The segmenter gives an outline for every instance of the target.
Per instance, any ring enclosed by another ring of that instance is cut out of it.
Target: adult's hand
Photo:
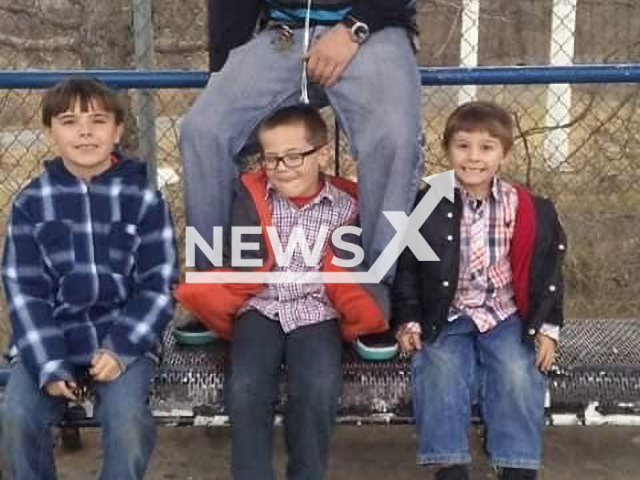
[[[324,87],[330,87],[336,83],[357,52],[360,45],[352,41],[348,28],[344,25],[340,23],[329,30],[316,41],[310,48],[305,58],[307,65],[307,72],[310,78],[318,84]]]

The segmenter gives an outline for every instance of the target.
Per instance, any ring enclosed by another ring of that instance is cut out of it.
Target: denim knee
[[[104,428],[115,430],[133,431],[148,427],[150,421],[154,420],[150,408],[146,403],[140,402],[124,402],[116,404],[100,404],[96,411],[96,416]]]
[[[9,438],[22,432],[33,431],[42,431],[42,429],[51,427],[58,419],[55,414],[59,413],[60,420],[64,406],[62,400],[57,412],[50,411],[42,408],[33,408],[36,403],[24,397],[20,398],[14,395],[10,395],[5,399],[5,403],[0,411],[0,422],[3,438]]]
[[[180,128],[180,143],[191,142],[199,142],[202,136],[206,136],[209,141],[224,138],[220,129],[224,127],[213,112],[206,111],[201,107],[196,104],[184,115]]]
[[[300,405],[304,406],[314,411],[325,411],[328,409],[336,408],[341,391],[341,378],[334,378],[334,376],[328,375],[320,377],[309,378],[308,381],[297,383],[293,382],[289,386],[288,401]]]
[[[257,373],[255,374],[246,373],[242,375],[232,373],[229,380],[230,391],[227,395],[227,400],[231,413],[237,412],[250,411],[263,406],[270,406],[275,402],[277,395],[277,382],[269,381]]]

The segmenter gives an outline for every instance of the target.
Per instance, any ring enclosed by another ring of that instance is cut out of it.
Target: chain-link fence
[[[633,316],[640,305],[640,192],[637,187],[640,168],[640,84],[595,84],[575,86],[424,87],[422,100],[428,170],[435,171],[446,168],[438,140],[447,114],[461,101],[470,98],[494,99],[511,110],[515,116],[518,138],[507,174],[556,199],[572,243],[566,270],[569,314],[584,316]],[[206,0],[111,0],[107,3],[96,0],[0,0],[0,70],[49,69],[171,69],[206,70],[207,66]],[[421,30],[419,60],[422,65],[513,65],[591,63],[636,63],[640,61],[640,3],[632,0],[418,0],[418,23]],[[125,91],[131,113],[124,147],[156,162],[158,183],[171,203],[179,235],[184,233],[182,170],[177,145],[180,119],[200,92],[193,90],[166,89],[159,91]],[[40,131],[39,111],[41,92],[28,90],[0,90],[0,224],[3,229],[13,195],[40,170],[42,161],[53,153]],[[0,300],[0,347],[6,339],[7,325],[5,304]],[[349,161],[342,161],[342,173],[349,175],[354,171]]]

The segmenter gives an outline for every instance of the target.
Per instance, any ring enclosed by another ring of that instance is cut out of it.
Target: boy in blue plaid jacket
[[[15,198],[8,226],[2,265],[2,277],[9,308],[12,336],[10,344],[11,369],[2,424],[4,450],[16,480],[56,479],[50,427],[61,420],[66,400],[78,400],[78,379],[82,371],[95,388],[96,402],[95,415],[103,427],[104,463],[99,479],[140,480],[145,473],[155,441],[155,423],[148,406],[149,384],[158,358],[161,336],[172,314],[171,288],[177,276],[177,258],[170,212],[160,193],[148,184],[145,165],[113,151],[122,134],[125,113],[115,93],[92,79],[70,78],[44,93],[42,112],[45,133],[59,155],[44,163],[44,172],[28,184]]]

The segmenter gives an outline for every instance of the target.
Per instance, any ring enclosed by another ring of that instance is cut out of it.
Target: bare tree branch
[[[461,0],[427,0],[429,1],[416,2],[416,7],[417,11],[423,12],[434,6],[439,7],[451,8],[459,11],[461,8]]]
[[[531,188],[531,176],[532,170],[533,160],[530,149],[527,136],[523,132],[519,116],[515,111],[513,115],[514,116],[516,127],[519,133],[520,138],[523,140],[523,144],[525,152],[526,160],[525,185],[526,187]]]
[[[458,6],[455,16],[445,40],[436,52],[434,53],[433,58],[438,59],[443,55],[446,49],[452,41],[454,35],[457,31],[458,26],[461,18],[460,13],[461,9]]]
[[[591,93],[588,104],[583,109],[583,110],[570,121],[564,124],[560,124],[551,126],[537,127],[533,127],[527,130],[520,132],[516,139],[518,139],[541,134],[555,130],[571,128],[585,119],[590,112],[596,100],[596,93]]]
[[[0,45],[2,45],[17,49],[23,52],[46,52],[77,51],[77,43],[75,39],[67,37],[60,37],[41,40],[28,39],[0,33]]]
[[[581,144],[576,147],[567,157],[567,161],[571,160],[574,157],[588,144],[591,139],[598,135],[600,131],[604,129],[609,122],[616,118],[626,105],[630,103],[639,93],[640,89],[636,89],[627,95],[620,101],[615,109],[613,109],[609,115],[599,122],[597,126],[591,130]]]

